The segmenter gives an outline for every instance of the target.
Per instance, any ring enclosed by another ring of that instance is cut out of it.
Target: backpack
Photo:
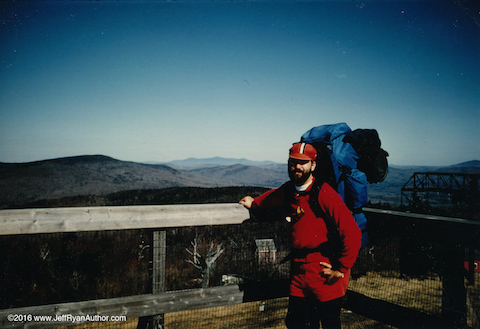
[[[358,129],[346,133],[343,141],[352,145],[359,157],[357,164],[358,169],[366,174],[368,182],[373,183],[384,181],[388,173],[388,163],[387,159],[388,153],[381,148],[381,142],[378,133],[375,129]]]
[[[358,129],[353,132],[345,122],[336,124],[326,125],[314,127],[301,136],[301,142],[312,144],[317,150],[317,167],[314,173],[315,178],[330,184],[337,191],[351,211],[359,227],[362,231],[362,249],[368,244],[367,220],[362,209],[368,202],[367,182],[376,183],[383,181],[386,177],[388,172],[388,163],[387,159],[388,153],[381,148],[381,143],[377,131],[373,129]]]

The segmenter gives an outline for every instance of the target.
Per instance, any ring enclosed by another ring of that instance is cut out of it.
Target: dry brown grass
[[[424,279],[392,277],[389,272],[367,272],[367,274],[357,279],[349,281],[349,289],[362,294],[368,297],[377,299],[401,306],[435,315],[440,315],[442,299],[442,284],[441,280],[436,274]]]
[[[248,329],[253,328],[286,328],[283,323],[288,304],[288,297],[280,299],[254,302],[197,310],[172,313],[165,315],[165,329],[174,329],[209,328],[213,329],[242,328]]]
[[[288,298],[281,299],[255,302],[214,308],[195,311],[190,311],[173,313],[165,315],[165,329],[181,329],[204,328],[224,329],[231,328],[239,328],[250,329],[254,328],[271,329],[286,329],[284,321],[287,312],[288,302]],[[342,324],[342,328],[347,329],[359,329],[370,328],[374,329],[387,328],[395,329],[393,327],[359,315],[344,309],[341,314]]]
[[[238,304],[226,306],[165,314],[165,329],[192,329],[196,328],[225,329],[229,328],[242,329],[260,328],[267,329],[285,329],[284,320],[287,310],[288,298]],[[441,295],[442,285],[440,278],[435,275],[423,279],[395,277],[394,273],[384,272],[368,272],[367,274],[350,282],[349,289],[362,294],[366,296],[434,315],[440,315],[442,299]],[[381,328],[396,328],[383,323],[379,322],[344,309],[341,314],[342,320],[342,328],[346,329]],[[471,313],[478,309],[478,294],[480,290],[480,280],[476,280],[476,284],[468,287],[470,304],[468,325],[473,328],[480,328],[477,315]],[[95,323],[69,327],[73,329],[113,328],[135,329],[139,319],[130,319],[126,322],[108,323]]]

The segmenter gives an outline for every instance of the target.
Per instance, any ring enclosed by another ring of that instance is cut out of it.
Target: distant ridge
[[[168,162],[163,164],[170,166],[177,169],[195,169],[199,168],[208,167],[227,166],[239,164],[249,166],[266,166],[278,164],[272,161],[254,161],[243,158],[225,158],[221,157],[201,158],[195,158],[191,157],[183,160],[176,160]]]
[[[480,167],[480,160],[471,160],[473,161],[469,161],[461,163],[451,166],[452,167]]]
[[[455,173],[461,173],[480,174],[480,160],[473,160],[469,161],[447,166],[404,166],[390,165],[390,168],[393,169],[406,170],[414,172],[432,172]]]
[[[422,168],[428,170],[435,170],[441,168],[444,170],[447,168],[460,167],[480,167],[480,160],[470,160],[472,161],[468,161],[448,166],[429,166],[409,165],[401,165],[389,164],[390,167],[392,167],[400,169],[411,168],[420,169]]]
[[[87,155],[24,163],[0,163],[0,208],[10,205],[27,203],[42,199],[50,199],[81,195],[102,195],[122,191],[136,189],[155,189],[184,186],[197,187],[220,187],[230,185],[218,180],[206,178],[195,174],[177,170],[165,165],[153,165],[122,161],[101,155]]]
[[[222,166],[193,169],[188,171],[188,172],[209,178],[246,186],[259,186],[271,188],[279,187],[289,179],[286,165],[282,165],[283,171],[272,170],[268,167],[251,166],[238,164],[228,166]]]
[[[450,173],[470,173],[480,174],[480,160],[475,160],[471,161],[465,162],[450,166],[437,169],[437,171],[442,171]]]

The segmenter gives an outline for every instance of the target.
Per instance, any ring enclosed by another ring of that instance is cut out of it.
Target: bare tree
[[[207,248],[205,248],[205,243],[203,247],[199,245],[197,238],[191,241],[191,249],[187,248],[186,247],[186,251],[191,255],[191,259],[186,259],[185,261],[191,264],[200,271],[201,275],[202,288],[208,287],[211,274],[212,274],[217,260],[224,251],[221,244],[216,244],[212,240]],[[204,249],[203,252],[200,249]],[[200,254],[204,252],[204,255]]]

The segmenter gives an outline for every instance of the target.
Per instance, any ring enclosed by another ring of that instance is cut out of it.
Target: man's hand
[[[250,196],[246,196],[240,200],[239,203],[248,209],[250,209],[254,200],[254,198]]]
[[[324,268],[320,271],[320,275],[326,278],[327,284],[333,284],[339,280],[339,279],[344,277],[344,273],[341,272],[337,270],[332,270],[332,265],[328,263],[324,262],[320,262],[320,265]]]

